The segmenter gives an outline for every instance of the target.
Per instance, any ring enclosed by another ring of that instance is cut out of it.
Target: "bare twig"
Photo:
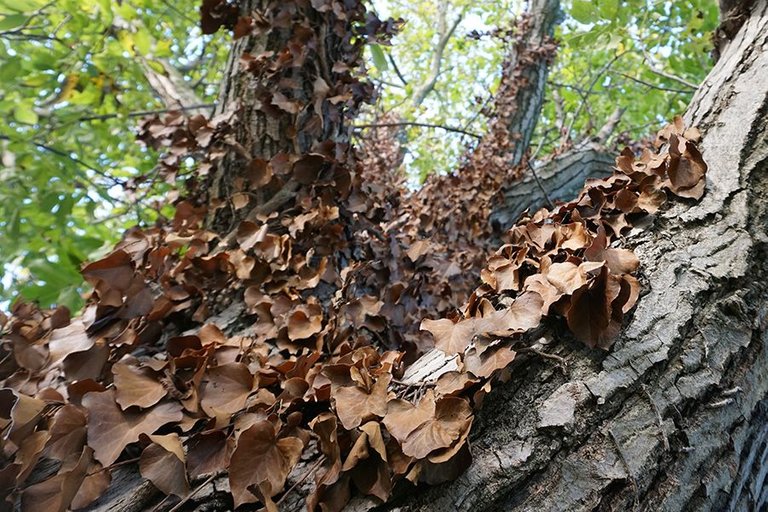
[[[325,461],[325,455],[322,455],[315,463],[315,464],[306,471],[299,480],[296,481],[279,499],[276,503],[276,505],[280,505],[289,494],[296,488],[300,485]]]
[[[554,208],[554,204],[549,197],[534,168],[531,164],[529,160],[527,160],[526,163],[532,174],[538,186],[542,192],[545,200],[550,209]]]
[[[451,132],[459,133],[479,139],[483,138],[475,133],[467,131],[463,129],[442,125],[426,123],[403,121],[405,122],[362,124],[352,125],[356,128],[381,128],[403,126],[414,126],[428,128],[436,128]]]
[[[123,186],[126,182],[124,181],[109,175],[102,171],[67,152],[34,140],[26,141],[43,150],[58,156],[65,158],[82,167],[91,171],[116,185]],[[14,140],[7,136],[0,135],[0,140],[5,140],[12,141]],[[13,142],[23,142],[21,141],[15,141]]]
[[[85,116],[78,119],[78,121],[88,121],[112,119],[112,118],[123,117],[132,118],[167,113],[175,111],[183,111],[209,108],[213,109],[217,105],[214,103],[206,103],[204,104],[198,104],[181,107],[174,107],[154,110],[131,112],[126,114],[118,113]]]
[[[691,94],[695,91],[691,90],[686,90],[671,88],[659,85],[657,85],[621,72],[611,70],[608,72],[622,76],[632,81],[648,87],[654,89],[663,91],[684,94]]]
[[[634,492],[632,511],[636,510],[639,502],[639,493],[636,481],[632,474],[631,469],[625,456],[615,435],[611,429],[608,429],[609,438],[611,439],[618,455],[619,459],[626,471],[628,480]]]
[[[657,75],[677,82],[691,89],[696,90],[698,86],[682,78],[672,74],[656,68],[655,64],[651,56],[646,52],[644,52],[645,59],[648,63],[648,70]]]
[[[172,508],[167,512],[176,512],[182,508],[188,501],[198,493],[218,476],[222,473],[217,472],[211,474],[206,480],[201,483],[191,492]]]
[[[135,458],[128,459],[118,462],[117,462],[107,466],[104,466],[101,468],[92,472],[90,472],[85,476],[91,476],[99,473],[104,471],[111,470],[115,468],[139,462],[140,456]]]
[[[568,365],[566,360],[562,357],[555,354],[548,353],[533,347],[524,347],[514,350],[518,353],[532,353],[537,355],[542,358],[552,360],[556,362],[558,366],[562,368],[564,372],[567,372]]]
[[[570,134],[576,119],[577,119],[586,105],[588,96],[592,93],[592,91],[599,80],[619,58],[629,52],[624,51],[619,53],[618,53],[601,68],[595,75],[586,91],[586,98],[583,99],[578,108],[572,117],[568,126],[562,136],[561,145],[564,145],[570,138]]]
[[[387,52],[387,56],[390,62],[391,63],[396,74],[401,81],[404,86],[406,86],[409,84],[399,69],[394,58],[391,53],[392,52]]]

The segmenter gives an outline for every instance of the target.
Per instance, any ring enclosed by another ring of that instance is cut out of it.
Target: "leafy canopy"
[[[0,197],[0,262],[6,274],[0,286],[0,297],[11,300],[18,292],[45,305],[62,304],[78,309],[82,303],[81,263],[114,244],[116,236],[131,224],[151,222],[160,213],[153,208],[153,199],[169,192],[175,184],[159,183],[152,176],[157,156],[133,140],[139,112],[166,108],[148,85],[143,64],[161,71],[163,59],[177,67],[204,103],[214,100],[227,47],[220,38],[203,37],[197,25],[197,3],[191,0],[173,1],[135,0],[120,2],[105,0],[1,0],[0,9],[0,147],[2,159]]]

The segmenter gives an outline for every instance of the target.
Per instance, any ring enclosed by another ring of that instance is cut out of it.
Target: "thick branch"
[[[203,103],[194,91],[185,81],[177,69],[165,59],[158,59],[151,61],[144,57],[140,57],[140,62],[146,78],[151,88],[169,109],[185,109],[190,116],[199,113],[207,113],[211,110],[206,107],[200,107]],[[163,71],[158,71],[153,64],[163,67]]]
[[[510,185],[503,193],[490,218],[492,225],[498,230],[504,231],[513,225],[527,208],[533,211],[546,205],[546,195],[552,202],[569,200],[574,197],[583,186],[586,179],[592,177],[604,177],[611,174],[614,163],[614,155],[596,144],[588,144],[583,147],[565,153],[537,168],[536,173],[542,185],[537,184],[534,175],[528,174],[520,181]]]

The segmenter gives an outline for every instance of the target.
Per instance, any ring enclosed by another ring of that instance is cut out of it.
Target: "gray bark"
[[[549,63],[544,59],[537,59],[535,66],[527,67],[525,74],[520,78],[523,82],[515,98],[517,108],[509,120],[508,129],[511,134],[520,136],[520,140],[516,143],[509,161],[511,168],[519,165],[528,149],[543,104],[547,78],[549,70]],[[531,1],[527,13],[533,17],[532,24],[534,28],[526,37],[522,44],[530,48],[539,48],[550,40],[562,14],[559,1],[545,0]],[[509,58],[509,62],[515,62],[519,59],[515,54],[515,48],[512,48],[512,54]]]
[[[525,210],[534,211],[547,205],[547,199],[553,202],[570,200],[581,190],[587,178],[608,176],[612,173],[615,156],[596,144],[588,144],[580,148],[564,153],[535,169],[536,176],[529,172],[522,180],[511,185],[502,192],[502,199],[490,216],[490,222],[498,229],[506,230],[514,224]]]

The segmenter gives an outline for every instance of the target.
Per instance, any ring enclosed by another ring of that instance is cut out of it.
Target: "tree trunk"
[[[768,502],[768,357],[766,350],[768,322],[768,262],[766,258],[768,211],[768,81],[764,78],[768,63],[768,1],[755,3],[753,11],[696,94],[684,118],[703,132],[702,150],[709,167],[706,195],[700,205],[677,204],[659,216],[654,226],[631,234],[630,242],[641,259],[645,294],[611,353],[604,357],[573,343],[555,340],[547,348],[568,363],[565,372],[546,359],[532,364],[487,398],[471,436],[474,464],[456,481],[395,500],[375,510],[421,511],[574,510],[764,510]],[[360,500],[354,510],[362,510],[371,504]]]

